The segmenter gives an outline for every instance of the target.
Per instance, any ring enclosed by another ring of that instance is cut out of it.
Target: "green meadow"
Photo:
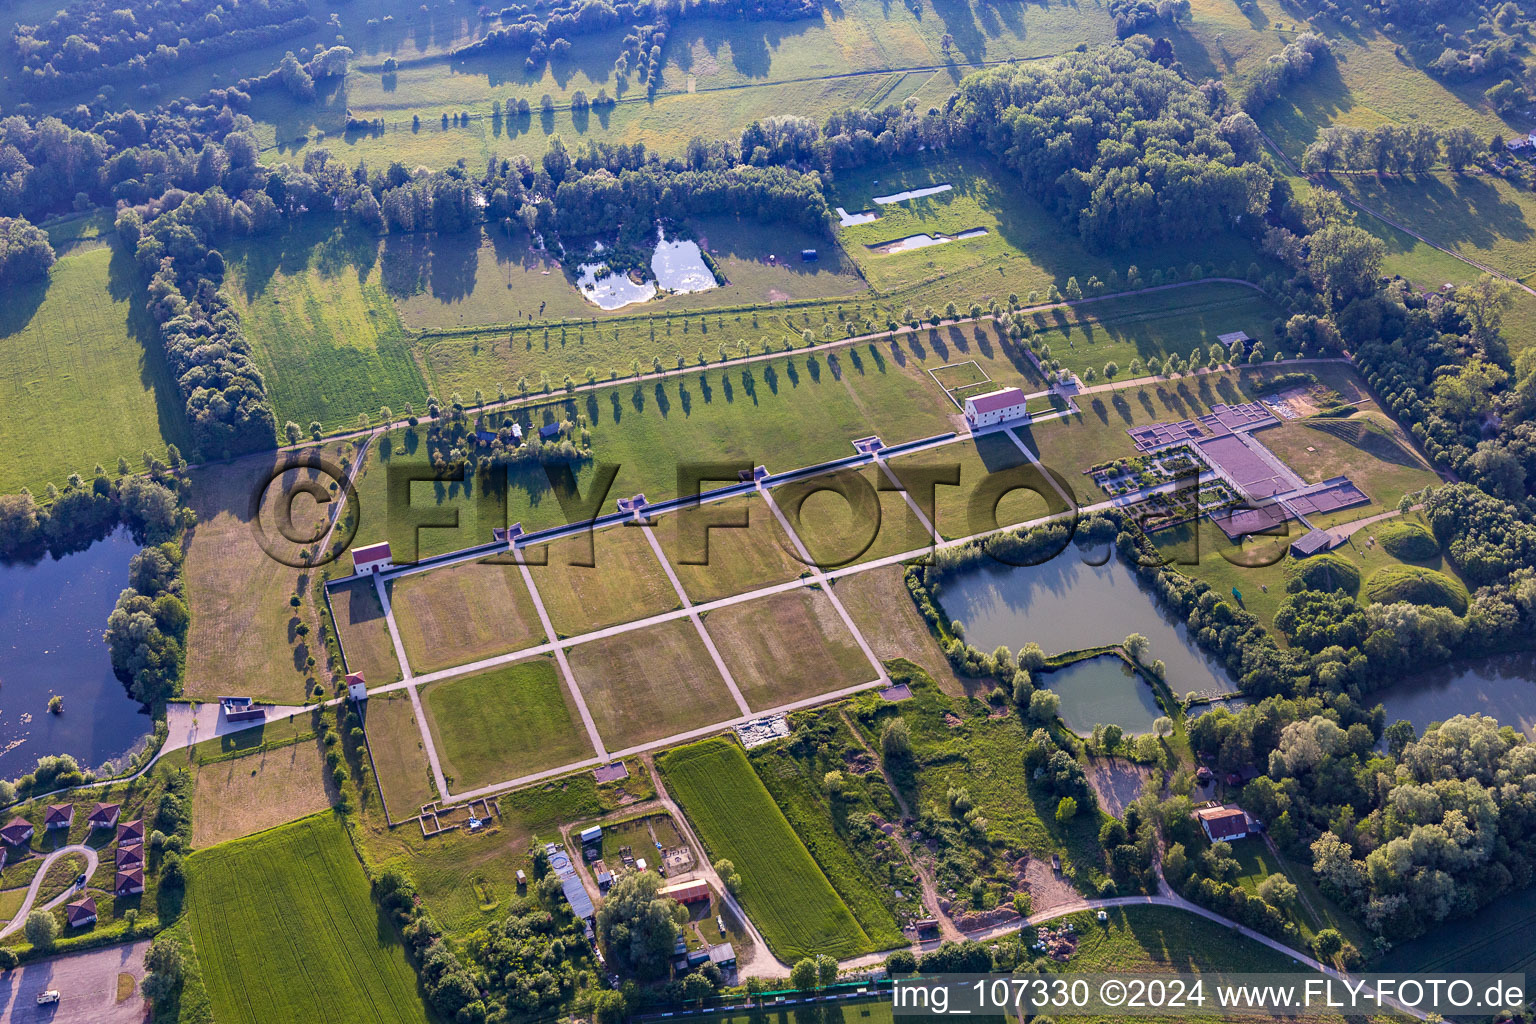
[[[228,293],[234,298],[256,360],[264,374],[279,426],[291,419],[307,434],[310,423],[317,420],[327,431],[354,426],[360,413],[376,419],[381,406],[401,407],[408,401],[424,407],[427,392],[412,356],[411,341],[388,297],[391,274],[415,274],[416,267],[400,270],[401,260],[381,255],[378,237],[357,228],[337,228],[327,217],[305,220],[276,236],[232,245],[225,253],[230,262]]]
[[[126,457],[134,468],[141,468],[140,456],[145,450],[163,459],[168,442],[187,450],[185,419],[179,394],[164,360],[155,325],[140,304],[143,286],[131,258],[115,247],[99,243],[57,260],[47,279],[12,286],[0,306],[0,410],[0,448],[7,456],[0,464],[0,494],[26,486],[39,493],[47,482],[62,484],[71,471],[87,476],[98,463],[114,473],[118,456]]]

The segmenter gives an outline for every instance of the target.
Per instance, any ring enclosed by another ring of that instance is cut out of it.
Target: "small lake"
[[[577,283],[582,295],[589,301],[605,310],[615,310],[631,304],[648,301],[658,293],[655,283],[650,281],[638,283],[625,274],[605,273],[600,279],[595,275],[599,269],[604,269],[606,265],[601,263],[586,263],[578,266],[581,273]]]
[[[690,240],[667,241],[658,234],[658,244],[651,260],[651,268],[662,289],[681,294],[700,292],[716,288],[718,284],[712,272],[704,261],[698,244]]]
[[[1459,714],[1480,713],[1497,719],[1501,725],[1511,725],[1529,735],[1536,736],[1536,655],[1526,653],[1455,663],[1410,678],[1364,696],[1364,703],[1371,705],[1379,701],[1384,707],[1388,724],[1403,718],[1410,721],[1421,736],[1430,722],[1443,721]]]
[[[1185,623],[1163,611],[1152,594],[1142,589],[1133,571],[1105,549],[1086,552],[1071,543],[1060,555],[1038,566],[1008,566],[994,564],[952,575],[942,583],[938,597],[947,615],[962,622],[966,641],[987,653],[1004,644],[1015,652],[1028,641],[1037,641],[1049,656],[1119,642],[1136,631],[1150,640],[1149,660],[1164,660],[1171,690],[1179,696],[1189,691],[1231,692],[1237,689],[1220,663],[1208,657],[1190,641]],[[1086,560],[1108,559],[1102,565],[1088,565]]]
[[[946,192],[952,189],[954,185],[946,183],[940,185],[908,190],[892,194],[874,197],[873,201],[880,205],[888,205]]]
[[[128,564],[139,548],[124,529],[84,550],[58,559],[46,556],[37,564],[0,565],[0,775],[11,779],[30,770],[41,755],[72,754],[83,767],[94,768],[130,752],[151,729],[151,721],[112,672],[108,649],[102,638],[108,616],[128,581]],[[47,712],[47,702],[55,693],[64,696],[64,712],[56,717]]]
[[[1151,686],[1117,656],[1107,655],[1080,660],[1060,669],[1039,674],[1036,682],[1061,696],[1060,717],[1067,727],[1080,735],[1089,735],[1097,724],[1117,724],[1127,733],[1139,734],[1151,732],[1153,723],[1164,712],[1157,703]]]
[[[989,233],[986,228],[975,228],[953,235],[931,235],[926,233],[910,236],[902,239],[866,246],[870,249],[882,254],[889,254],[910,251],[960,240],[983,236]]]

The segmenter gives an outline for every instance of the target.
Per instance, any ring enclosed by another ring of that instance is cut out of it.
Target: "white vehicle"
[[[36,1001],[38,1005],[44,1005],[57,1004],[60,1000],[60,993],[56,990],[46,990],[38,994]]]

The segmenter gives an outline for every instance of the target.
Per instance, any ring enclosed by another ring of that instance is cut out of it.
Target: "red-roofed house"
[[[700,880],[675,883],[661,888],[658,892],[659,896],[670,898],[680,903],[688,903],[700,901],[707,901],[710,897],[708,882]]]
[[[367,687],[365,677],[361,671],[347,674],[346,679],[349,697],[355,701],[362,701],[367,699]]]
[[[73,804],[57,804],[46,806],[44,816],[45,831],[66,830],[70,828],[73,820],[74,808]]]
[[[386,541],[353,549],[354,571],[359,575],[371,572],[377,572],[392,566],[390,544]]]
[[[968,425],[972,428],[998,424],[1015,419],[1028,419],[1025,394],[1018,388],[1010,387],[966,398],[964,404],[964,415]]]
[[[141,894],[144,890],[144,873],[142,867],[133,867],[131,868],[118,868],[115,876],[114,893],[119,896]]]
[[[144,826],[142,818],[131,821],[119,823],[117,827],[117,841],[119,845],[129,845],[142,843],[144,838]]]
[[[144,863],[143,845],[134,844],[132,845],[119,845],[115,852],[115,866],[120,869],[128,867],[141,867]]]
[[[1210,841],[1241,839],[1247,835],[1249,828],[1247,814],[1241,809],[1231,804],[1219,807],[1210,807],[1197,810],[1195,814]]]
[[[120,805],[113,803],[97,803],[88,817],[88,823],[92,829],[108,829],[116,827],[120,813]]]
[[[69,928],[79,928],[95,923],[97,919],[97,909],[94,897],[87,895],[81,899],[66,905],[66,918]]]
[[[31,839],[35,831],[34,826],[24,819],[18,817],[13,819],[0,829],[0,840],[9,846],[17,847],[26,845]]]

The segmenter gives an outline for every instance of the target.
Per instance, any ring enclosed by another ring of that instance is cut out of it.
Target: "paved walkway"
[[[75,844],[60,848],[46,855],[27,890],[23,903],[10,922],[0,932],[0,939],[8,936],[23,927],[49,871],[56,861],[70,854],[82,854],[88,864],[83,873],[88,878],[95,873],[98,866],[98,855],[96,850],[83,844]],[[65,891],[39,909],[51,910],[64,903],[81,892],[72,882]]]
[[[749,714],[751,710],[700,617],[682,585],[654,533],[653,527],[648,523],[640,527],[669,580],[730,693],[742,714]]]
[[[593,718],[571,670],[565,655],[564,646],[554,642],[550,647],[555,656],[559,670],[577,708],[596,755],[596,761],[605,760],[608,756]],[[552,639],[557,636],[522,552],[517,550],[514,555],[546,636]],[[448,791],[445,786],[441,791],[444,800],[448,800]]]

